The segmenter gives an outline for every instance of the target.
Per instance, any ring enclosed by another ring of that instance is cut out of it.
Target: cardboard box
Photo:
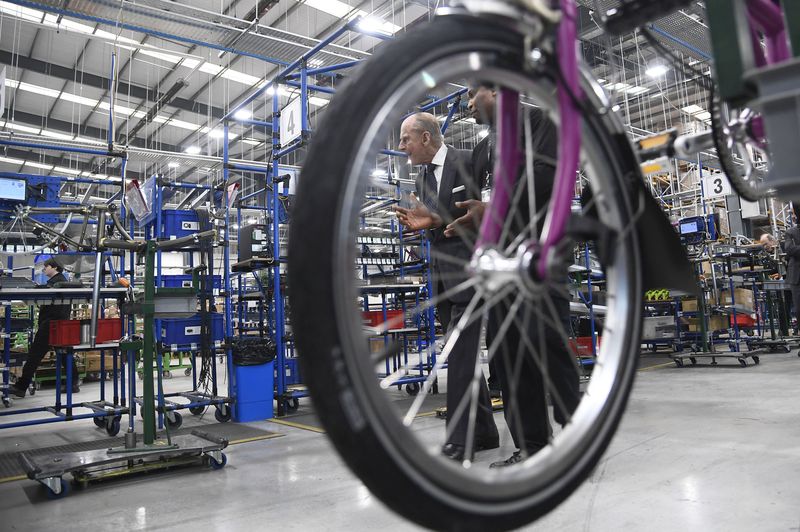
[[[655,317],[645,317],[643,323],[642,338],[648,340],[675,338],[677,333],[676,328],[674,316],[657,316]]]
[[[695,298],[689,298],[681,300],[681,310],[684,312],[698,312],[698,300]]]
[[[101,370],[101,356],[99,351],[92,351],[84,354],[86,369],[87,372],[92,373],[99,373]],[[113,353],[106,353],[104,363],[105,367],[105,371],[110,372],[113,370]]]
[[[745,288],[735,288],[733,294],[735,305],[736,307],[745,309],[752,312],[754,308],[754,302],[753,291]],[[726,306],[731,304],[731,295],[729,290],[722,293],[721,303]]]
[[[729,329],[728,316],[716,316],[712,316],[708,318],[707,328],[707,332],[710,332]],[[701,328],[699,322],[699,318],[687,318],[688,328],[688,332],[700,332]]]

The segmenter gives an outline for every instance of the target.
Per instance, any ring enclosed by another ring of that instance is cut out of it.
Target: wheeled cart
[[[190,434],[173,437],[169,440],[157,440],[149,445],[135,446],[135,439],[126,437],[126,443],[131,442],[134,446],[77,452],[59,453],[33,456],[23,452],[20,456],[20,460],[29,479],[37,481],[46,487],[49,498],[61,498],[69,492],[69,484],[64,477],[67,473],[71,473],[74,480],[82,484],[95,480],[128,474],[133,474],[156,469],[166,469],[201,461],[208,464],[212,469],[220,469],[226,465],[227,459],[222,451],[228,444],[227,440],[196,430]]]

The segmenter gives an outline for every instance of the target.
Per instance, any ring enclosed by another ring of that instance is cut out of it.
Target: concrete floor
[[[763,355],[761,365],[741,368],[734,359],[722,362],[728,366],[683,368],[662,365],[640,372],[630,404],[617,436],[590,479],[559,508],[524,530],[558,531],[800,531],[800,416],[797,390],[800,374],[800,360],[795,353]],[[52,502],[44,497],[41,487],[29,480],[0,483],[0,530],[180,530],[419,530],[385,508],[345,467],[322,434],[263,421],[254,425],[282,433],[283,437],[228,447],[228,466],[219,471],[196,468],[100,484]],[[40,446],[106,436],[87,421],[34,428],[0,430],[0,451],[29,447],[34,441]],[[423,418],[432,430],[443,430],[443,423],[435,418]],[[179,388],[186,385],[176,378],[167,385]],[[92,394],[92,385],[87,383],[82,394]],[[43,393],[28,401],[46,400]],[[208,422],[189,417],[192,423]]]

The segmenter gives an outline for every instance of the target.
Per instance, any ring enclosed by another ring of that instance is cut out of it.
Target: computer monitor
[[[680,224],[680,234],[689,234],[698,232],[699,230],[697,221],[692,221],[690,222],[684,222]]]
[[[0,177],[0,200],[15,201],[26,201],[27,197],[26,190],[26,182],[22,179]]]

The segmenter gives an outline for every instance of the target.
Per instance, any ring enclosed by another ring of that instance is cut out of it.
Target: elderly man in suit
[[[415,183],[416,195],[412,195],[410,208],[397,207],[396,211],[401,224],[411,230],[425,230],[431,243],[434,292],[442,294],[467,279],[464,267],[470,260],[473,249],[469,238],[462,234],[454,238],[446,238],[443,231],[449,222],[464,215],[467,210],[456,207],[456,203],[475,198],[478,188],[471,183],[472,173],[468,166],[466,156],[444,143],[437,119],[429,113],[418,113],[408,117],[401,125],[399,149],[407,154],[411,164],[422,166]],[[448,357],[447,404],[447,429],[450,435],[442,450],[444,455],[455,460],[471,459],[465,452],[468,424],[469,403],[456,415],[463,397],[469,393],[479,348],[481,320],[477,320],[462,330]],[[489,394],[485,379],[481,377],[479,384],[478,404],[475,425],[473,450],[478,451],[497,448],[499,444],[498,432],[493,418]],[[464,289],[442,300],[437,307],[444,330],[451,335],[474,295],[474,289]]]
[[[797,324],[795,331],[797,334],[797,328],[800,328],[800,226],[796,225],[786,231],[784,237],[783,247],[787,260],[787,272],[785,280],[791,290],[795,316],[797,320]],[[796,217],[798,212],[795,212]]]

